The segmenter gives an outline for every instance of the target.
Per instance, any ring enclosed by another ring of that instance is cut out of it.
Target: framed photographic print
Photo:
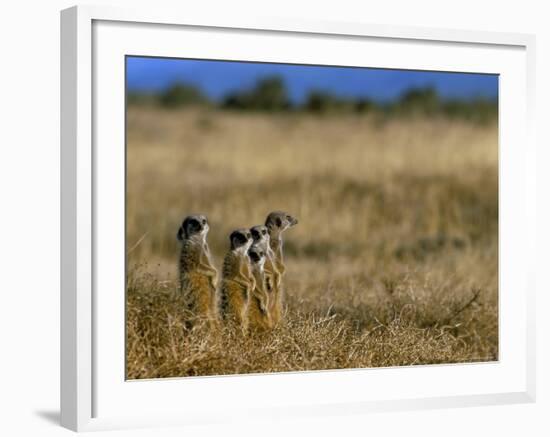
[[[62,425],[75,430],[210,423],[295,415],[358,413],[373,411],[534,401],[534,317],[531,276],[534,235],[534,147],[531,135],[534,38],[524,35],[237,17],[198,17],[193,15],[78,6],[62,11],[62,322]]]

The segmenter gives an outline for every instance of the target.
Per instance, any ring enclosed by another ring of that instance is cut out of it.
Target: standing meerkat
[[[267,287],[268,282],[264,266],[266,262],[266,253],[262,247],[254,244],[248,251],[253,275],[255,279],[255,286],[250,298],[248,310],[248,321],[250,328],[258,330],[266,330],[272,328],[272,322],[268,307],[270,296]]]
[[[234,231],[230,235],[230,249],[224,259],[220,292],[220,311],[223,319],[234,325],[240,326],[244,332],[248,326],[248,317],[247,313],[251,294],[255,286],[255,279],[252,273],[248,255],[248,251],[253,241],[249,229],[239,229]]]
[[[270,245],[270,235],[267,226],[259,225],[251,228],[250,230],[254,241],[253,245],[262,249],[265,253],[265,257],[266,257],[264,269],[266,274],[267,282],[267,290],[270,294],[275,287],[279,287],[281,280],[281,274],[276,266],[275,254]]]
[[[179,261],[179,269],[180,291],[183,296],[186,307],[191,313],[193,317],[205,319],[212,321],[216,318],[216,290],[218,273],[212,262],[209,248],[206,239],[209,229],[207,217],[199,214],[186,217],[182,223],[177,233],[177,238],[181,245]]]
[[[297,224],[298,220],[286,212],[280,211],[274,211],[267,216],[265,224],[269,234],[269,244],[274,255],[274,265],[280,276],[278,282],[274,284],[274,288],[271,296],[270,307],[271,316],[274,324],[278,324],[282,317],[284,300],[284,292],[281,282],[281,278],[286,270],[283,257],[283,241],[282,236],[283,232]]]

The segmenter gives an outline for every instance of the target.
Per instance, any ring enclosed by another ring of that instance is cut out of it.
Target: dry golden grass
[[[143,378],[483,361],[498,359],[498,163],[496,123],[485,126],[441,119],[380,119],[369,116],[318,117],[302,114],[243,114],[202,110],[166,111],[131,107],[128,116],[127,181],[127,243],[129,264],[127,295],[127,378]],[[227,236],[232,229],[262,223],[269,210],[285,209],[300,219],[299,225],[285,234],[287,313],[284,323],[271,333],[241,337],[224,331],[208,332],[200,327],[190,332],[184,330],[185,315],[176,289],[177,229],[184,215],[194,212],[207,213],[211,223],[209,241],[218,266],[228,245]]]

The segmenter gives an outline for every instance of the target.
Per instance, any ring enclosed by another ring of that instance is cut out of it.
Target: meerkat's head
[[[266,247],[269,243],[270,238],[269,233],[267,226],[262,225],[258,225],[251,228],[250,229],[254,242],[254,245],[258,245],[262,247]]]
[[[298,220],[289,214],[285,212],[281,211],[274,211],[267,216],[265,224],[272,239],[278,238],[285,230],[296,225],[298,222]]]
[[[253,267],[262,270],[266,260],[266,254],[264,249],[254,244],[248,251],[248,255],[251,263]]]
[[[178,231],[177,235],[177,239],[180,241],[187,240],[204,241],[209,230],[209,225],[208,220],[206,216],[201,214],[194,214],[186,217],[183,221]]]
[[[238,229],[234,231],[230,234],[230,247],[232,251],[236,251],[241,253],[246,254],[253,242],[252,234],[251,234],[250,230],[242,228],[243,229]]]

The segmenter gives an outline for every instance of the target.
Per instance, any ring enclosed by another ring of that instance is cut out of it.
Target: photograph
[[[499,76],[495,74],[394,69],[358,66],[290,64],[226,60],[125,56],[126,118],[125,232],[126,280],[125,286],[126,380],[211,376],[491,362],[499,360]]]

